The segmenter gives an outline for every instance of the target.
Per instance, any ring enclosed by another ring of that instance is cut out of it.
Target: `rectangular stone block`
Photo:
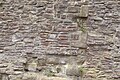
[[[31,71],[36,71],[37,65],[37,63],[31,62],[33,63],[29,63],[28,66],[28,70]]]
[[[80,17],[88,17],[88,5],[82,5],[80,11]]]
[[[70,34],[71,40],[71,46],[76,47],[82,48],[86,48],[86,45],[87,33],[83,33],[82,31],[78,31]]]

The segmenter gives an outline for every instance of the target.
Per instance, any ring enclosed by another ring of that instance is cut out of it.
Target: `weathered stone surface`
[[[78,70],[77,65],[81,66],[87,70],[86,74],[84,76],[85,80],[120,80],[120,13],[120,0],[1,0],[0,3],[0,80],[71,80],[78,80]],[[66,68],[66,65],[72,62],[71,66]],[[83,21],[78,24],[77,20]],[[73,20],[74,16],[78,19],[74,20]],[[83,31],[81,27],[84,27],[85,31]],[[47,72],[47,75],[44,73]]]
[[[68,80],[68,78],[66,77],[49,77],[42,75],[38,73],[28,72],[30,73],[25,73],[23,76],[22,80]]]
[[[89,13],[88,6],[89,5],[82,5],[80,9],[80,17],[88,17],[88,11]]]
[[[67,66],[66,69],[66,75],[71,76],[80,76],[79,69],[78,70],[78,65],[68,65],[70,64],[66,65]]]
[[[87,46],[86,42],[87,38],[87,33],[85,33],[81,31],[78,31],[70,34],[71,42],[71,46],[77,47],[80,48],[86,48]]]
[[[81,3],[85,5],[88,5],[89,1],[90,0],[81,0]]]
[[[37,63],[31,62],[33,63],[29,63],[28,66],[28,70],[31,71],[36,71],[37,67]]]
[[[71,13],[77,13],[79,10],[79,8],[77,7],[68,7],[68,12]]]
[[[63,78],[57,77],[44,77],[40,80],[69,80],[67,78]]]

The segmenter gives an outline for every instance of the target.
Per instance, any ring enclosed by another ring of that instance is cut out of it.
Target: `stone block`
[[[38,67],[45,66],[46,64],[46,59],[42,59],[38,60]]]
[[[86,48],[86,43],[87,37],[87,33],[83,33],[82,31],[78,31],[74,33],[72,33],[70,34],[71,40],[71,46],[76,47],[82,48]]]
[[[81,0],[82,3],[88,3],[90,1],[88,0]]]
[[[67,78],[57,77],[48,77],[44,76],[40,79],[43,80],[69,80]]]
[[[77,13],[79,9],[80,8],[74,7],[68,7],[68,12],[71,13]]]
[[[88,11],[89,13],[88,9],[88,5],[82,5],[80,11],[80,17],[84,17],[84,18],[88,17]]]
[[[4,51],[5,50],[0,50],[0,53],[3,53]]]
[[[4,68],[8,66],[9,65],[4,64],[0,64],[0,68]]]
[[[48,35],[50,39],[55,39],[57,35],[53,33],[54,34],[50,34]]]
[[[9,80],[7,75],[3,75],[2,78],[2,80]]]
[[[22,79],[23,80],[37,80],[38,74],[37,73],[29,72],[28,73],[24,73]]]
[[[54,57],[52,58],[53,57],[49,58],[48,58],[46,63],[48,64],[52,64],[55,65],[59,64],[59,59]]]
[[[31,62],[33,63],[29,63],[28,66],[28,70],[31,71],[36,71],[37,65],[37,63]]]
[[[66,75],[71,76],[79,76],[79,69],[77,65],[68,65],[70,64],[66,65]]]

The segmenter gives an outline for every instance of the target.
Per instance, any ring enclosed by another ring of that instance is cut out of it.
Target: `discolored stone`
[[[120,80],[120,34],[119,36],[120,30],[120,1],[118,0],[0,0],[0,80],[82,80],[79,77],[82,71],[82,70],[77,67],[81,66],[87,70],[84,76],[81,76],[86,80]],[[45,73],[49,69],[51,70],[47,72],[47,77]],[[77,70],[81,70],[80,74]],[[74,19],[75,16],[75,21]]]
[[[66,65],[66,75],[71,76],[79,76],[80,74],[79,75],[79,70],[77,65],[68,65],[70,64]]]
[[[37,67],[37,63],[32,62],[34,63],[29,63],[28,66],[28,70],[31,71],[36,71]]]
[[[80,17],[88,17],[88,11],[89,13],[88,5],[82,5],[80,9]]]
[[[76,31],[78,32],[72,33],[70,34],[71,40],[71,46],[82,48],[86,48],[87,44],[86,42],[87,38],[87,33],[85,33],[81,31]]]

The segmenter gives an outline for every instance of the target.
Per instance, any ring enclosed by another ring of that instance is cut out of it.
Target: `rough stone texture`
[[[0,80],[81,80],[82,78],[85,80],[120,80],[120,0],[0,0]],[[74,18],[80,21],[85,21],[82,23],[78,24]],[[85,31],[82,30],[85,29]]]
[[[82,5],[80,9],[80,17],[88,17],[88,5]]]

